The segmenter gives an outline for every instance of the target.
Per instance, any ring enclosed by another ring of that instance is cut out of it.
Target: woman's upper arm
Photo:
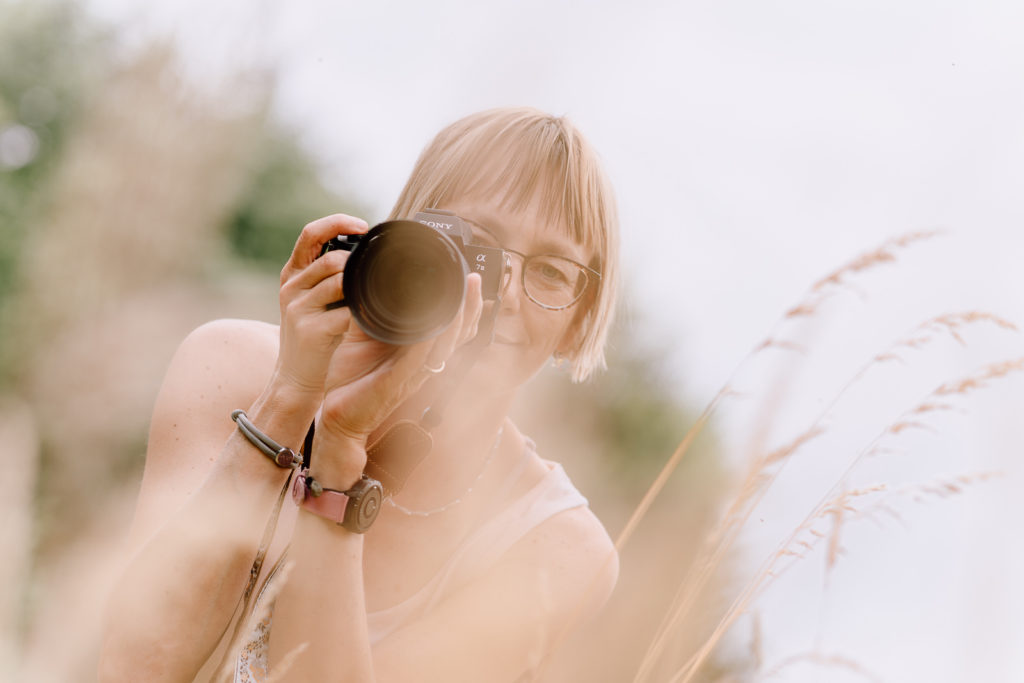
[[[144,474],[131,531],[132,544],[137,545],[153,534],[185,501],[202,484],[235,426],[230,417],[231,409],[248,407],[266,384],[272,372],[277,352],[277,328],[261,322],[238,320],[219,320],[197,327],[180,345],[171,362],[156,400],[150,427]]]
[[[548,647],[557,646],[567,633],[601,608],[613,590],[618,574],[618,556],[601,523],[583,506],[556,515],[518,542],[487,576],[453,594],[422,619],[391,634],[374,647],[374,660],[378,683],[409,680],[432,681],[470,680],[513,681],[540,664]]]

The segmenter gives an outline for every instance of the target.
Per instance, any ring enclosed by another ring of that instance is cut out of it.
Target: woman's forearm
[[[289,572],[276,601],[270,640],[270,662],[272,666],[280,664],[288,654],[302,648],[290,665],[287,675],[288,680],[373,681],[373,671],[367,624],[362,565],[364,536],[307,510],[299,510],[288,553]],[[365,445],[361,440],[344,437],[321,428],[314,450],[312,474],[324,487],[347,491],[360,478],[365,461]]]
[[[320,517],[303,512],[297,520],[288,557],[291,565],[287,581],[277,598],[270,637],[270,665],[279,667],[289,654],[303,648],[292,660],[285,676],[286,680],[330,681],[367,683],[374,680],[367,624],[362,572],[363,537]]]
[[[289,474],[261,454],[236,430],[227,442],[200,488],[149,538],[131,560],[111,599],[99,673],[103,680],[191,680],[218,643],[230,621],[249,578],[250,570],[268,521]],[[314,409],[268,391],[247,411],[252,420],[281,443],[300,444]]]

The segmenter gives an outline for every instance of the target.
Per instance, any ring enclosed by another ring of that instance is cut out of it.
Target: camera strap
[[[488,314],[481,318],[477,336],[470,342],[456,365],[438,379],[441,383],[435,391],[435,399],[418,420],[402,419],[389,426],[380,437],[368,446],[365,474],[381,482],[385,495],[394,496],[401,490],[409,476],[431,451],[433,441],[430,432],[442,422],[445,410],[459,385],[482,352],[493,341],[494,325],[502,303],[499,295]],[[312,451],[310,442],[306,452]]]
[[[457,366],[440,378],[443,383],[434,402],[425,410],[420,419],[420,423],[426,430],[431,430],[441,423],[444,411],[459,385],[463,380],[470,369],[477,361],[484,348],[490,345],[493,340],[494,332],[494,325],[501,306],[501,297],[499,294],[486,318],[482,316],[476,337],[471,341]]]

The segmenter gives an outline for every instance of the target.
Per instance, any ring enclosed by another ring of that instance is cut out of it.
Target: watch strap
[[[307,495],[302,506],[305,510],[326,518],[338,524],[343,524],[350,499],[347,494],[339,491],[326,490],[319,496]]]
[[[348,494],[333,490],[324,490],[315,484],[307,472],[303,470],[295,479],[292,492],[294,502],[300,507],[307,511],[328,519],[338,524],[342,524],[349,500]]]
[[[295,479],[292,492],[294,502],[304,510],[325,518],[355,533],[365,533],[377,517],[382,499],[380,483],[364,474],[354,487],[345,492],[332,489],[325,489],[314,479],[308,475],[308,471],[303,471]]]

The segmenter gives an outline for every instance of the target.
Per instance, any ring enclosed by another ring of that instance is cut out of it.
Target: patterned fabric
[[[268,663],[267,656],[271,622],[272,624],[272,607],[268,613],[254,628],[248,640],[239,653],[236,663],[234,679],[237,683],[255,683],[266,680],[268,674]]]

